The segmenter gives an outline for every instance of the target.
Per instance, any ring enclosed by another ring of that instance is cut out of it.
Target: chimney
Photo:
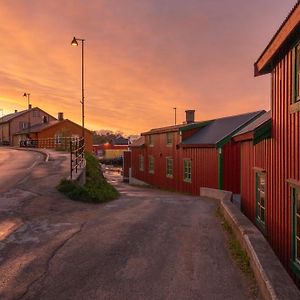
[[[30,103],[28,106],[28,109],[32,109],[32,105]]]
[[[15,109],[15,113],[17,113],[19,111]]]
[[[59,121],[63,121],[64,119],[63,112],[58,112],[58,119]]]
[[[194,123],[195,121],[195,110],[187,110],[185,111],[186,113],[186,122],[187,124]]]

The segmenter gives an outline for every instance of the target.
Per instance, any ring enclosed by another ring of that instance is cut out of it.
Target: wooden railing
[[[34,139],[22,141],[20,143],[20,147],[42,148],[49,149],[54,149],[58,151],[69,151],[70,149],[70,142],[78,139],[80,138],[70,137],[58,137],[56,138],[35,139]]]
[[[33,140],[33,139],[20,142],[20,147],[41,148],[49,149],[53,149],[59,151],[66,151],[70,153],[70,177],[72,180],[74,173],[78,173],[78,169],[79,169],[85,166],[85,161],[84,157],[85,145],[84,138],[66,137],[59,137],[55,138],[51,138],[39,139]]]
[[[76,173],[77,173],[79,168],[83,168],[85,166],[85,162],[84,155],[85,145],[84,138],[78,138],[80,139],[72,140],[70,142],[70,177],[72,181],[74,171]]]

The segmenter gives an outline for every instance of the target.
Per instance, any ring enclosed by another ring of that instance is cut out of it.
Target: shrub
[[[86,152],[85,156],[86,162],[86,183],[82,186],[75,182],[69,180],[63,179],[58,186],[57,189],[71,199],[78,201],[100,203],[116,199],[119,195],[118,191],[109,183],[106,180],[101,171],[99,161],[92,155]]]

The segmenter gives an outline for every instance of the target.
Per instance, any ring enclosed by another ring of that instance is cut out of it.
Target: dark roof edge
[[[258,76],[261,75],[257,67],[257,64],[265,54],[281,31],[299,5],[300,4],[300,0],[297,1],[297,2],[291,10],[287,17],[285,19],[280,26],[273,36],[270,41],[261,54],[254,64],[254,76]]]
[[[257,114],[249,120],[244,123],[235,129],[230,134],[216,142],[217,147],[221,147],[229,141],[233,136],[235,134],[244,127],[246,126],[255,120],[259,117],[263,115],[263,114],[267,112],[264,110],[260,110],[262,111],[257,111]]]

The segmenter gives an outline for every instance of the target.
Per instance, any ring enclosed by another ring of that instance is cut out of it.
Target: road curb
[[[36,152],[42,154],[45,158],[45,162],[48,162],[50,158],[50,154],[46,149],[34,148],[22,148],[16,147],[18,148],[12,147],[9,148],[11,149],[25,151],[29,151]]]
[[[293,300],[300,299],[300,292],[286,271],[262,234],[250,221],[228,198],[228,192],[214,189],[204,188],[200,188],[200,196],[216,199],[220,201],[220,208],[227,222],[231,225],[236,236],[242,246],[246,251],[250,259],[251,266],[253,270],[259,288],[264,299],[280,300],[286,299]]]

